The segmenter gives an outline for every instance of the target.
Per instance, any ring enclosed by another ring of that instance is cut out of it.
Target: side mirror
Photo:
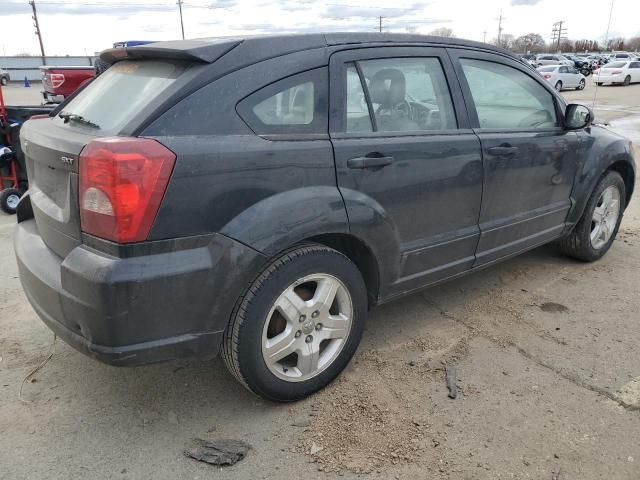
[[[564,121],[565,128],[569,130],[579,130],[588,127],[592,122],[594,118],[593,111],[587,106],[579,104],[569,104],[566,109]]]

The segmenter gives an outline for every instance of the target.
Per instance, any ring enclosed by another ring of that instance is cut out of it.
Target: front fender
[[[584,159],[577,173],[572,192],[573,205],[567,217],[567,222],[570,228],[580,220],[590,196],[597,183],[605,171],[618,162],[623,162],[630,167],[633,172],[632,178],[635,179],[635,164],[630,141],[623,137],[616,134],[601,126],[593,126],[584,133],[579,146],[578,158]]]

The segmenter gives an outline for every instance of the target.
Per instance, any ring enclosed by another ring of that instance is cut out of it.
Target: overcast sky
[[[438,27],[450,27],[458,37],[483,41],[485,31],[487,42],[497,35],[499,13],[504,13],[503,32],[517,36],[532,32],[540,33],[549,41],[553,22],[566,21],[569,39],[603,39],[606,33],[611,0],[397,0],[393,2],[378,0],[326,0],[331,3],[308,0],[184,0],[183,11],[186,38],[277,32],[364,31],[378,30],[378,16],[383,16],[384,31],[427,33]],[[50,55],[76,55],[91,54],[109,47],[117,40],[166,40],[180,38],[180,23],[176,0],[35,0],[46,52]],[[0,54],[40,53],[32,24],[31,9],[26,0],[0,0]],[[610,36],[640,36],[640,0],[615,0]]]

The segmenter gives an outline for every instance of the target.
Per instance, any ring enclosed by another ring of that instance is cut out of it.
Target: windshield
[[[88,121],[103,133],[110,134],[119,133],[123,126],[174,82],[177,77],[185,70],[183,62],[149,61],[122,61],[115,64],[97,78],[66,105],[62,108],[65,115],[70,115],[72,119],[61,117],[58,121],[70,124],[88,126]],[[80,118],[82,122],[74,121]]]
[[[622,68],[626,66],[628,62],[613,62],[611,63],[606,65],[605,68]]]

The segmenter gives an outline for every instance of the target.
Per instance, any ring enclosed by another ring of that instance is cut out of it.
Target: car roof
[[[100,56],[104,61],[113,62],[124,59],[147,58],[170,58],[212,63],[224,55],[234,50],[239,55],[251,52],[252,60],[257,61],[290,53],[331,46],[358,44],[429,44],[441,46],[468,47],[492,51],[515,58],[511,52],[488,44],[468,40],[413,34],[379,33],[346,33],[294,34],[281,34],[234,37],[223,37],[159,42],[127,48],[111,49],[103,51]]]

